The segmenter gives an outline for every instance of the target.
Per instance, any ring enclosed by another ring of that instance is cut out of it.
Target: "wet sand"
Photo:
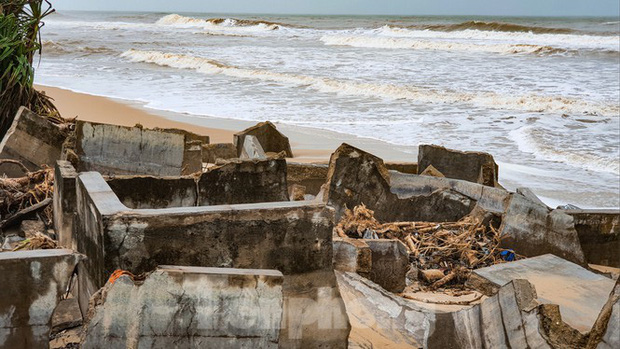
[[[256,122],[183,114],[146,108],[141,104],[136,102],[90,95],[55,87],[38,85],[37,89],[42,90],[54,99],[54,103],[64,118],[75,118],[87,121],[132,126],[139,124],[147,128],[176,128],[210,136],[211,143],[229,143],[233,141],[233,134],[257,123]],[[413,162],[417,161],[417,149],[395,146],[381,141],[328,131],[281,124],[276,124],[279,130],[289,137],[295,158],[290,161],[303,162],[328,162],[330,154],[341,144],[345,142],[382,157],[384,160]]]

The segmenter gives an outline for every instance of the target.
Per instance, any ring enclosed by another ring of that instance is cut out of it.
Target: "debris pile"
[[[52,207],[49,205],[53,194],[54,172],[52,168],[45,167],[39,171],[30,172],[24,167],[26,175],[18,178],[0,178],[0,215],[2,219],[0,223],[0,229],[11,225],[18,222],[27,215],[42,211],[42,219],[47,225],[51,225],[52,217]],[[1,162],[15,161],[6,159]]]
[[[491,224],[484,224],[477,218],[470,216],[465,217],[457,222],[396,222],[380,223],[374,216],[374,212],[362,204],[351,209],[346,209],[342,219],[335,228],[336,233],[342,238],[385,239],[397,239],[403,242],[409,249],[411,266],[419,270],[418,279],[432,290],[443,287],[462,287],[467,280],[471,270],[521,258],[511,250],[500,248],[500,235],[497,229]]]

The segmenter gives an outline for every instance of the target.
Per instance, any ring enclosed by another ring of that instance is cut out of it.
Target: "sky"
[[[118,11],[160,12],[194,12],[217,13],[298,14],[402,15],[480,15],[503,16],[602,16],[615,17],[620,16],[620,0],[614,0],[224,0],[104,0],[51,0],[57,11],[70,10]]]

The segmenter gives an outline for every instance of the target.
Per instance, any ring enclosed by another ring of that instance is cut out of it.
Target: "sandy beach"
[[[74,118],[87,121],[132,126],[139,124],[148,128],[176,128],[210,136],[211,143],[223,143],[232,142],[234,133],[256,124],[248,121],[189,115],[147,108],[137,102],[91,95],[56,87],[37,85],[37,88],[53,98],[55,104],[64,118]],[[279,130],[289,137],[295,157],[290,161],[301,162],[328,162],[330,154],[341,144],[345,142],[360,148],[370,151],[386,160],[395,161],[415,162],[417,149],[410,147],[399,147],[377,140],[334,132],[281,124],[277,124]]]

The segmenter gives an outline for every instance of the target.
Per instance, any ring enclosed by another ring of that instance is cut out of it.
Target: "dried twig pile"
[[[419,271],[419,279],[433,290],[442,287],[463,285],[467,279],[471,270],[505,262],[500,253],[505,250],[499,247],[500,235],[497,229],[490,224],[485,226],[476,218],[468,216],[457,222],[440,223],[430,222],[400,222],[380,223],[374,217],[374,212],[362,204],[351,210],[347,209],[342,219],[335,229],[336,233],[341,237],[360,238],[376,238],[399,239],[406,245],[410,252],[410,261]]]
[[[54,172],[52,168],[45,168],[41,170],[33,172],[28,172],[24,177],[16,178],[0,178],[0,215],[4,221],[11,217],[32,206],[42,202],[47,199],[52,197],[53,193]],[[47,220],[51,222],[51,205],[44,212]],[[2,162],[7,160],[0,160]]]

